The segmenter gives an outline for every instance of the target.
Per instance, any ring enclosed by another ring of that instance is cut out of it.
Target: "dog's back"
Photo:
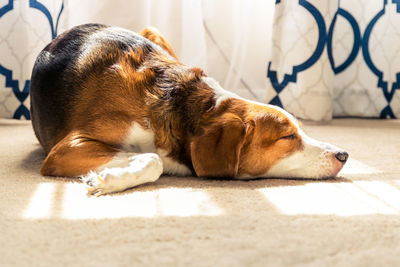
[[[154,44],[145,38],[133,32],[117,27],[110,27],[99,24],[86,24],[74,28],[58,36],[41,51],[35,63],[32,74],[30,91],[31,101],[31,113],[33,128],[38,139],[47,153],[67,132],[66,126],[71,123],[72,108],[76,106],[75,102],[84,89],[83,83],[92,75],[101,75],[105,68],[111,65],[121,57],[121,53],[140,47],[148,52],[159,49]]]

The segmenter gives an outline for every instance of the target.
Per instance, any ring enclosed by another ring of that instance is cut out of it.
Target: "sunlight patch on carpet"
[[[24,218],[33,219],[47,218],[50,217],[53,204],[53,200],[55,191],[56,184],[52,183],[42,183],[38,185],[37,189],[32,197],[26,210],[23,215]]]
[[[62,213],[62,217],[68,219],[88,219],[111,218],[134,217],[147,217],[170,216],[184,217],[195,216],[215,216],[222,215],[223,211],[212,201],[207,193],[200,190],[176,188],[160,189],[153,191],[141,191],[133,192],[121,195],[115,195],[96,197],[86,197],[85,190],[81,184],[67,184],[65,189]]]
[[[400,214],[400,190],[387,183],[379,181],[355,181],[353,182],[334,183],[318,182],[313,182],[303,185],[262,188],[258,190],[283,214],[290,215],[328,215],[349,216],[379,214]]]
[[[358,160],[351,157],[349,159],[343,168],[340,173],[340,175],[353,174],[378,174],[383,172],[383,171],[371,166],[364,163]]]
[[[388,206],[392,208],[398,212],[396,213],[400,213],[400,190],[389,184],[381,181],[358,181],[354,183],[365,192],[376,198],[383,202]]]
[[[30,200],[28,207],[23,214],[23,218],[30,219],[42,219],[59,218],[75,220],[76,219],[102,219],[132,217],[145,217],[149,218],[167,216],[185,217],[194,216],[218,216],[224,214],[223,210],[211,199],[207,192],[198,189],[182,188],[174,188],[160,189],[152,191],[139,191],[123,194],[117,194],[98,197],[91,197],[86,195],[86,190],[82,184],[76,183],[61,184],[55,183],[40,183]]]

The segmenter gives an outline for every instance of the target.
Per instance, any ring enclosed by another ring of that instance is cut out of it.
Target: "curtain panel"
[[[280,105],[298,117],[313,120],[328,120],[334,117],[344,117],[348,116],[365,117],[396,118],[400,116],[400,0],[343,0],[333,1],[305,0],[277,0],[275,10],[272,57],[268,64],[267,74],[269,85],[267,101],[273,104]]]
[[[44,47],[44,46],[58,34],[59,21],[64,11],[63,0],[57,0],[46,1],[30,0],[20,1],[14,0],[2,0],[0,3],[0,117],[6,118],[29,119],[29,93],[30,77],[33,65],[37,55]]]

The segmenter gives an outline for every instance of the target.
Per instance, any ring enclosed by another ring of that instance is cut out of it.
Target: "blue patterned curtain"
[[[356,116],[363,117],[400,118],[400,37],[400,0],[343,0],[331,1],[309,0],[277,0],[274,22],[272,57],[269,63],[267,75],[270,87],[268,99],[270,103],[281,106],[301,118],[315,120],[328,120],[334,117]]]
[[[9,0],[5,1],[0,1],[0,117],[21,119],[22,118],[29,119],[29,91],[30,77],[34,61],[37,55],[50,40],[56,36],[60,17],[63,12],[64,4],[63,0]]]

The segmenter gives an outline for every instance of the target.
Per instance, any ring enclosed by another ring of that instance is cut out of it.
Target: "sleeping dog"
[[[86,24],[74,28],[58,36],[40,52],[33,69],[30,91],[32,124],[36,135],[47,155],[41,167],[41,175],[82,177],[90,194],[98,195],[115,192],[157,180],[162,173],[176,175],[193,175],[211,177],[229,177],[237,179],[245,179],[261,177],[308,178],[317,179],[337,176],[349,156],[346,152],[329,144],[317,141],[307,136],[302,130],[300,124],[291,114],[276,106],[249,101],[221,88],[217,81],[209,77],[200,69],[187,66],[180,62],[166,39],[155,28],[147,28],[138,34],[125,29],[97,24]]]

